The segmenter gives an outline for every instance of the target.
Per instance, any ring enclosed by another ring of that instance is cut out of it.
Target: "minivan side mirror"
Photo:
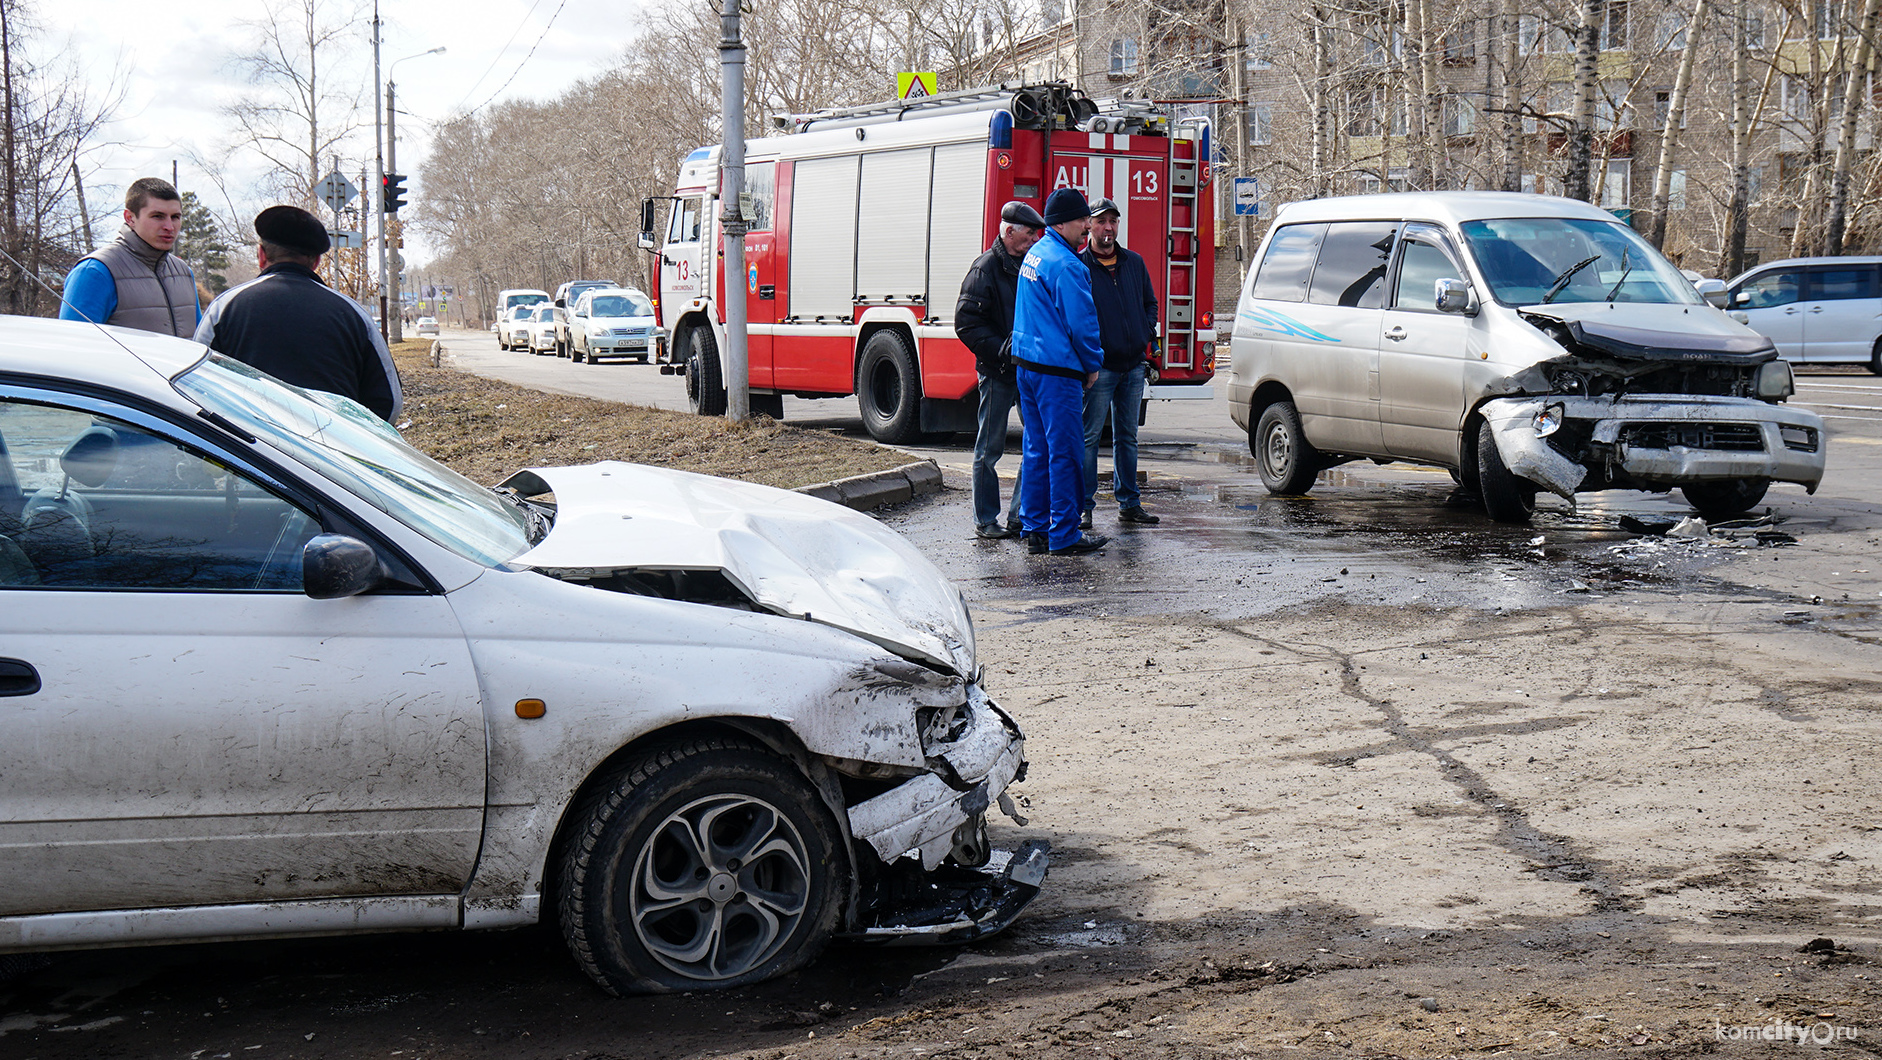
[[[1435,287],[1435,306],[1441,313],[1466,313],[1470,306],[1469,286],[1463,281],[1452,277],[1436,280]]]
[[[1727,287],[1723,280],[1712,278],[1700,279],[1694,283],[1695,289],[1707,303],[1715,307],[1724,308],[1727,303]]]

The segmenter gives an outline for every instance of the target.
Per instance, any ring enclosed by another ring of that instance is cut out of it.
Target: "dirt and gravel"
[[[1882,512],[1835,496],[1777,498],[1799,517],[1793,547],[1603,539],[1584,567],[1570,568],[1550,533],[1474,524],[1456,549],[1406,547],[1378,531],[1311,533],[1321,552],[1249,533],[1248,514],[1204,491],[1156,493],[1165,526],[1125,533],[1104,556],[1058,561],[967,538],[961,482],[945,493],[884,514],[962,585],[974,608],[987,686],[1027,727],[1031,775],[1017,789],[1030,825],[999,821],[995,841],[1049,838],[1055,863],[1043,894],[1008,934],[960,950],[884,950],[838,945],[807,972],[741,992],[611,1000],[585,982],[549,931],[231,944],[68,955],[0,990],[0,1055],[12,1058],[634,1058],[1058,1060],[1108,1058],[1782,1055],[1804,1048],[1882,1052],[1882,819],[1882,675]],[[1197,555],[1177,586],[1162,552],[1187,539]],[[411,434],[440,400],[419,375]],[[495,389],[452,407],[518,406]],[[1339,510],[1340,486],[1326,485],[1313,510]],[[565,404],[531,429],[555,438]],[[1381,491],[1369,486],[1357,505],[1384,511]]]
[[[409,339],[394,349],[406,400],[400,431],[409,442],[477,482],[497,483],[520,468],[621,460],[741,479],[787,489],[895,468],[910,461],[907,455],[828,432],[803,430],[756,415],[743,423],[535,390],[431,365],[431,340]]]

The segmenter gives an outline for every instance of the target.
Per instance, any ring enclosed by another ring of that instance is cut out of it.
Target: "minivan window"
[[[1876,297],[1875,282],[1876,269],[1874,265],[1843,266],[1816,266],[1809,271],[1809,290],[1806,301],[1849,300]]]
[[[1731,303],[1734,307],[1750,309],[1763,308],[1792,304],[1798,301],[1802,295],[1801,272],[1793,270],[1783,270],[1763,273],[1746,280],[1733,294]]]
[[[1541,303],[1609,302],[1705,304],[1689,282],[1636,232],[1620,223],[1581,218],[1505,218],[1464,222],[1460,228],[1494,297],[1504,305],[1523,306]]]
[[[1343,222],[1330,224],[1321,245],[1307,300],[1317,304],[1376,309],[1383,305],[1386,273],[1397,222]]]
[[[1328,226],[1323,223],[1284,226],[1272,233],[1250,293],[1255,298],[1294,302],[1305,301],[1308,282],[1320,244]]]
[[[1444,251],[1428,243],[1408,240],[1401,243],[1401,252],[1398,276],[1392,304],[1398,308],[1431,311],[1436,310],[1436,282],[1443,279],[1462,279],[1461,272]]]

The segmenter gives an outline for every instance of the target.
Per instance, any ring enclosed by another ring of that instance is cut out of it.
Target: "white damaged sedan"
[[[0,317],[0,699],[0,952],[393,930],[508,927],[553,916],[578,963],[610,993],[745,985],[807,964],[830,939],[959,942],[1005,928],[1038,891],[1048,866],[1043,842],[993,850],[985,817],[996,806],[1017,819],[1007,787],[1026,773],[1021,730],[982,690],[970,616],[960,593],[908,542],[868,517],[798,493],[622,463],[522,471],[497,489],[479,487],[409,447],[360,405],[289,387],[190,342],[121,329]]]

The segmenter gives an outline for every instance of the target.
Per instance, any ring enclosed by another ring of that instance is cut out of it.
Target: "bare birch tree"
[[[233,123],[235,147],[257,152],[271,168],[265,179],[270,193],[314,211],[317,207],[315,186],[341,146],[362,124],[362,91],[370,91],[370,78],[349,69],[351,55],[366,51],[368,28],[354,0],[275,0],[262,18],[244,24],[254,33],[253,47],[233,60],[253,88],[223,109]]]

